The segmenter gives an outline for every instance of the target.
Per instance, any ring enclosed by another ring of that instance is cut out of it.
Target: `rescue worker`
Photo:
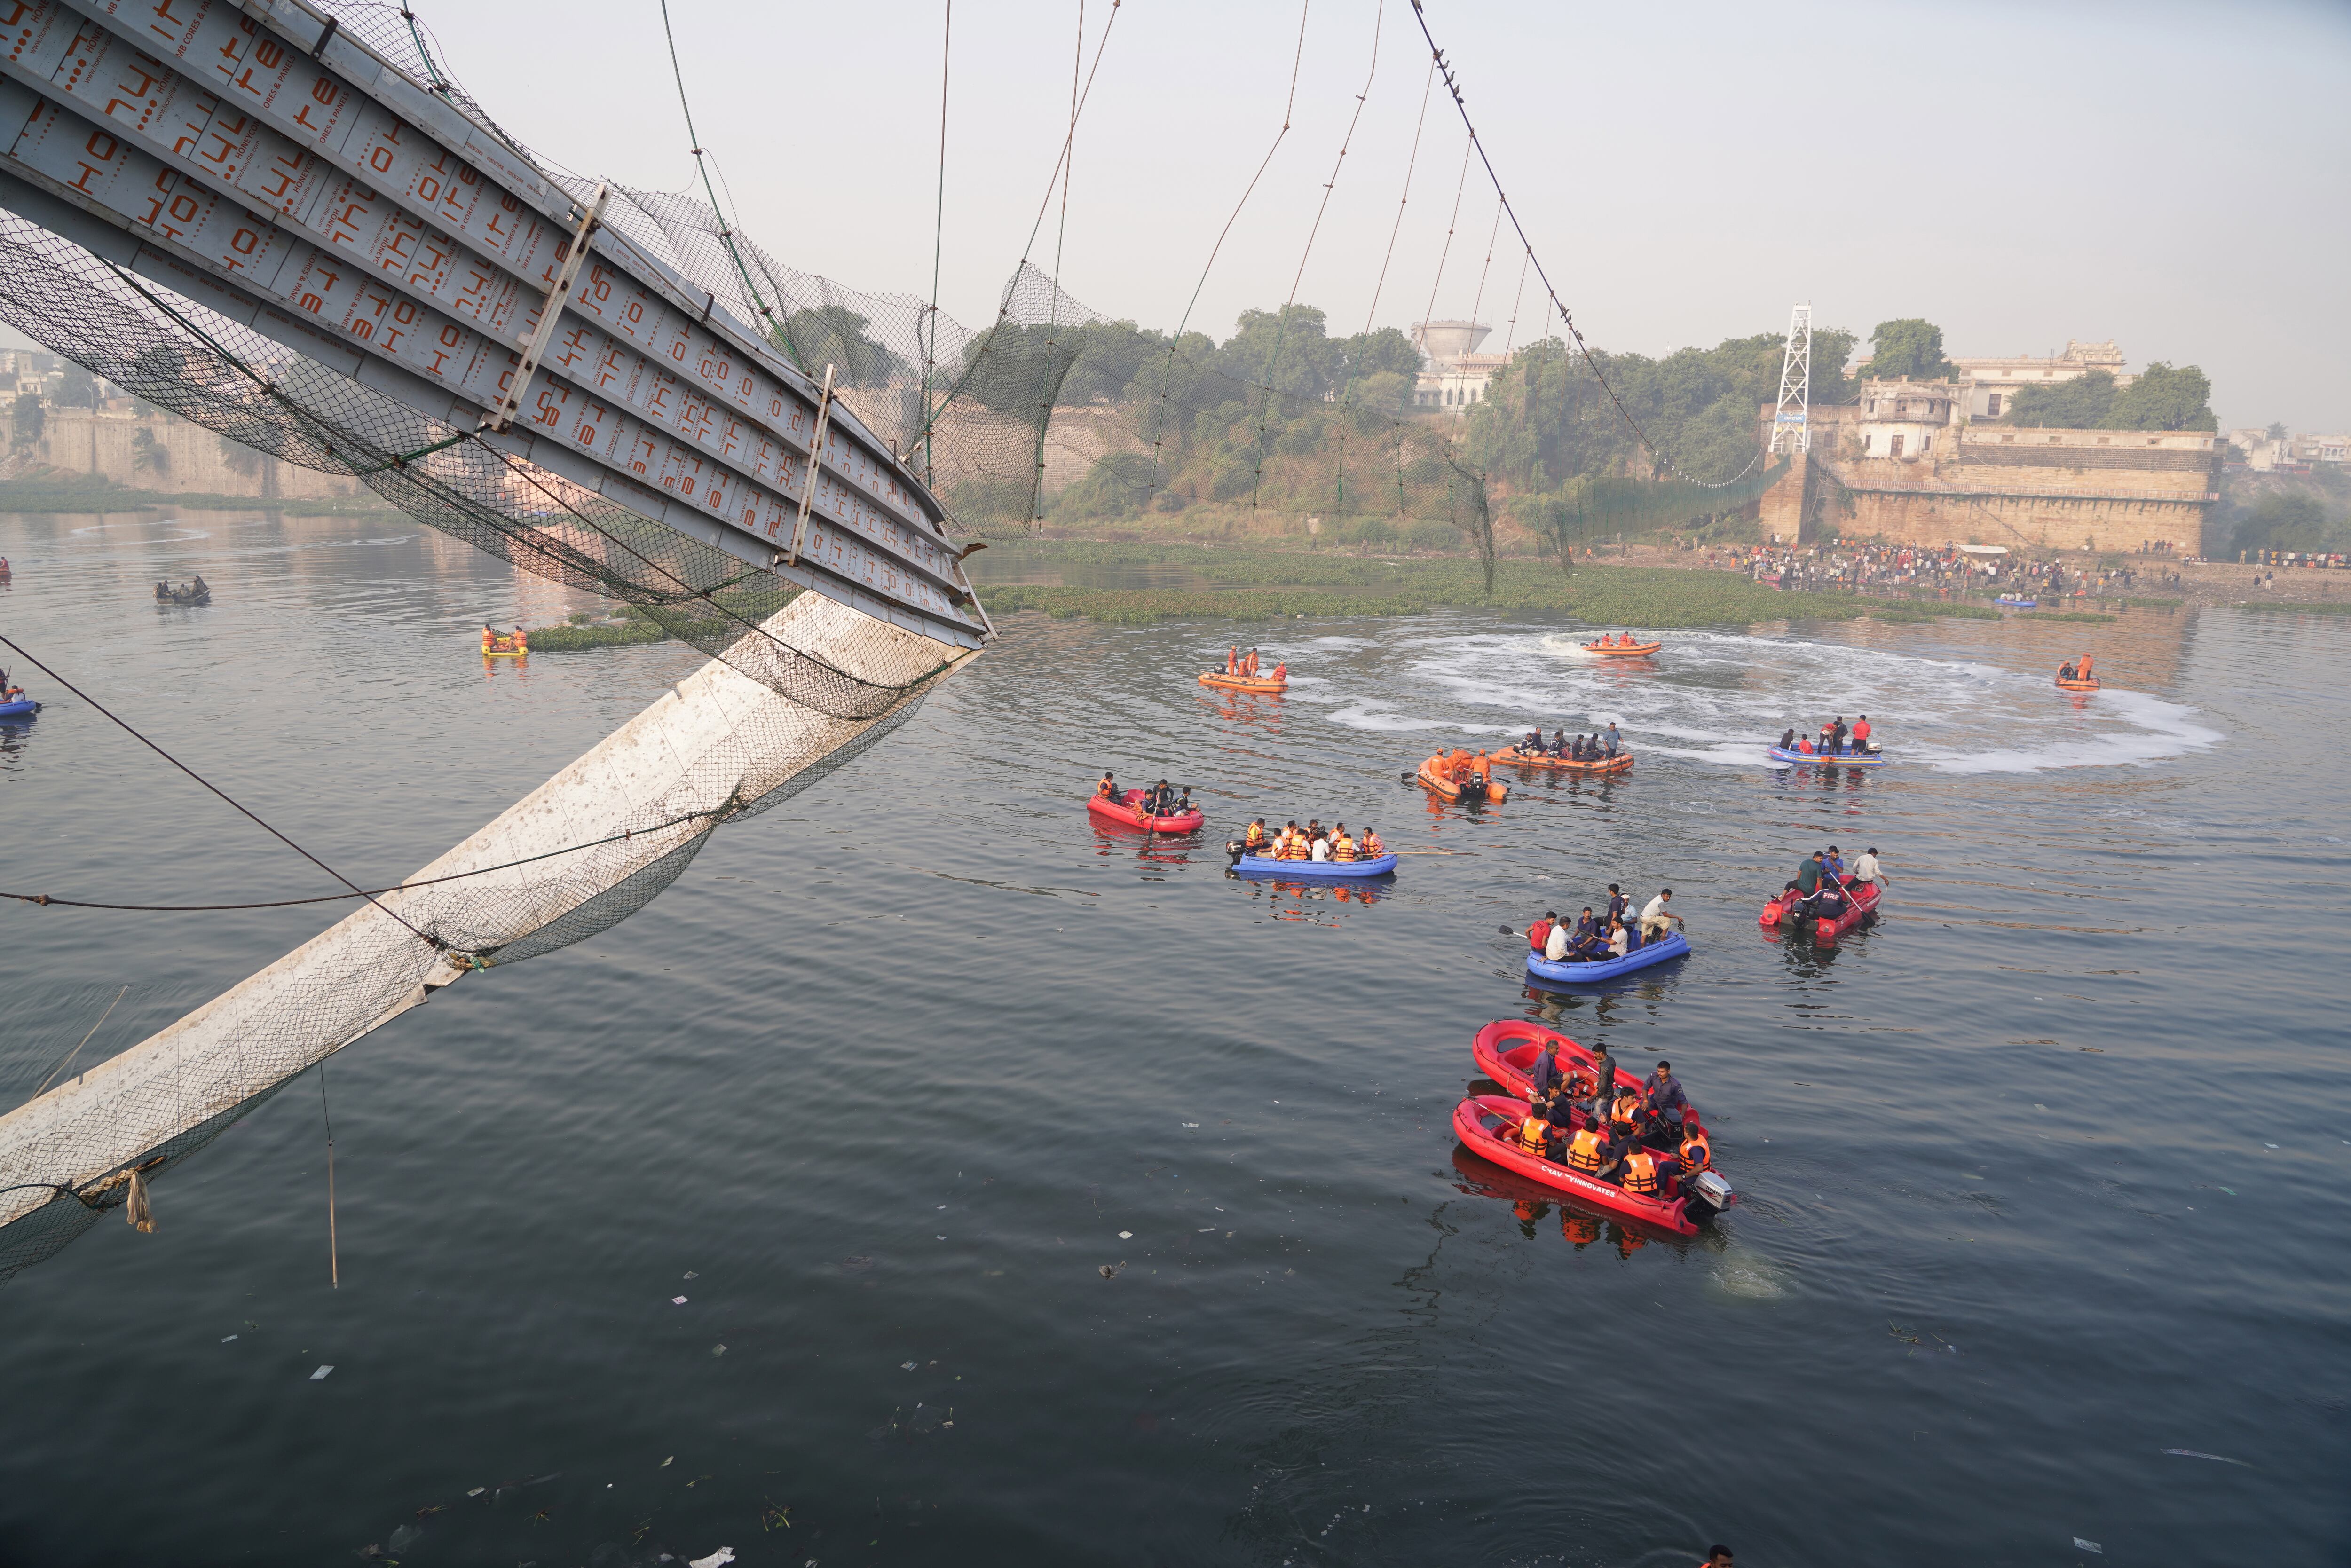
[[[1644,907],[1639,917],[1639,932],[1644,940],[1669,934],[1673,924],[1682,924],[1680,917],[1670,913],[1668,906],[1674,891],[1667,886]]]
[[[1245,852],[1254,855],[1263,856],[1267,847],[1267,837],[1263,818],[1258,818],[1250,822],[1246,832],[1244,843]]]
[[[1593,1069],[1593,1092],[1583,1108],[1593,1120],[1604,1123],[1607,1119],[1608,1104],[1615,1096],[1617,1064],[1606,1043],[1595,1047]]]
[[[1677,1166],[1674,1156],[1636,1145],[1624,1155],[1621,1184],[1626,1192],[1662,1199],[1670,1195]]]
[[[1531,1103],[1547,1108],[1561,1095],[1567,1082],[1567,1076],[1558,1061],[1559,1042],[1555,1037],[1545,1040],[1530,1070]]]
[[[1277,664],[1273,672],[1273,679],[1277,681],[1286,681],[1286,673],[1287,669],[1286,659]]]
[[[1228,675],[1238,674],[1239,661],[1239,653],[1237,646],[1228,647],[1228,653],[1226,672]]]
[[[1852,876],[1854,881],[1874,885],[1891,881],[1885,877],[1874,846],[1865,850],[1853,864]]]
[[[1612,759],[1621,754],[1621,737],[1614,721],[1610,721],[1605,736],[1605,755]]]
[[[1833,844],[1827,848],[1823,862],[1823,872],[1831,880],[1842,883],[1844,869],[1839,847]]]
[[[1688,1128],[1685,1133],[1677,1149],[1677,1159],[1682,1170],[1693,1176],[1711,1167],[1710,1140],[1701,1129]]]
[[[1098,796],[1113,800],[1117,799],[1118,793],[1112,770],[1106,769],[1098,784],[1097,790]]]
[[[1640,1089],[1648,1119],[1662,1124],[1667,1131],[1678,1134],[1692,1108],[1678,1080],[1673,1076],[1668,1061],[1660,1060]]]
[[[1823,854],[1814,851],[1809,857],[1800,862],[1795,878],[1797,906],[1800,910],[1809,908],[1819,892],[1823,873]]]
[[[2075,664],[2069,662],[2061,665],[2057,677],[2062,681],[2074,681],[2078,679]]]
[[[1621,918],[1614,918],[1610,921],[1608,938],[1608,950],[1614,956],[1624,957],[1630,950],[1629,936]]]
[[[1855,749],[1857,753],[1869,750],[1868,741],[1873,730],[1865,714],[1860,714],[1850,734]]]
[[[1547,962],[1565,962],[1569,955],[1569,934],[1562,925],[1553,925],[1547,936],[1543,955]]]
[[[1789,750],[1794,749],[1796,743],[1796,736],[1793,727],[1790,727],[1783,734],[1779,743],[1779,749]]]
[[[1543,917],[1531,925],[1527,934],[1531,952],[1541,953],[1546,946],[1552,931],[1558,926],[1558,918],[1555,911],[1546,911]]]
[[[1622,1162],[1623,1155],[1604,1116],[1592,1119],[1569,1140],[1562,1162],[1571,1169],[1600,1180],[1612,1180]]]
[[[1553,1136],[1548,1120],[1536,1109],[1531,1106],[1520,1124],[1515,1141],[1520,1152],[1539,1159],[1545,1157]]]
[[[1375,830],[1366,828],[1360,848],[1362,858],[1374,860],[1384,857],[1387,852]]]
[[[1622,892],[1618,884],[1611,883],[1606,889],[1610,895],[1604,917],[1604,925],[1612,926],[1622,920],[1629,905],[1629,900]]]
[[[1542,737],[1541,730],[1537,727],[1530,730],[1518,745],[1517,748],[1522,755],[1531,755],[1539,754],[1542,749]]]
[[[1343,822],[1334,827],[1332,841],[1331,857],[1336,862],[1353,862],[1358,857],[1357,844],[1347,833]]]

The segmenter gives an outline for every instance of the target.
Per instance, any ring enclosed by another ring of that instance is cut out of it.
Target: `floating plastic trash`
[[[2162,1450],[2165,1455],[2193,1458],[2240,1466],[2243,1468],[2254,1468],[2247,1462],[2205,1452],[2176,1448],[2168,1448]]]
[[[686,1304],[689,1298],[684,1295],[679,1295],[672,1298],[672,1304]]]
[[[334,1369],[333,1364],[322,1364],[311,1375],[309,1380],[316,1381],[323,1380],[329,1375]]]
[[[723,1546],[705,1557],[689,1560],[689,1568],[722,1568],[735,1560],[735,1554],[732,1548]]]
[[[1119,1239],[1130,1239],[1134,1237],[1132,1231],[1123,1230],[1118,1233]]]
[[[2103,1549],[2100,1544],[2078,1537],[2074,1537],[2072,1543],[2078,1549],[2103,1555]]]
[[[917,1363],[913,1360],[909,1360],[901,1364],[901,1370],[907,1371],[916,1370]]]
[[[225,1343],[237,1340],[240,1336],[238,1334],[233,1333],[223,1338],[219,1343]]]

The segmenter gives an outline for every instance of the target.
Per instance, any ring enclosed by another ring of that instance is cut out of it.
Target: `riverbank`
[[[291,516],[374,515],[407,517],[370,493],[349,498],[277,498],[197,492],[162,492],[131,488],[93,476],[45,475],[23,479],[0,480],[0,511],[36,514],[80,513],[111,514],[159,509],[274,512]]]
[[[976,585],[993,615],[1033,609],[1050,615],[1130,625],[1190,618],[1265,622],[1301,616],[1407,616],[1450,606],[1572,615],[1587,622],[1665,629],[1801,619],[1844,622],[1863,617],[1895,622],[1999,618],[1990,606],[1838,592],[1785,592],[1758,585],[1736,572],[1581,562],[1566,573],[1552,560],[1504,559],[1498,565],[1490,595],[1479,562],[1468,558],[1229,550],[1170,543],[1159,546],[1087,541],[1047,541],[991,549]],[[1127,585],[1120,575],[1165,574],[1172,567],[1190,579],[1175,584]],[[1088,578],[1086,581],[1019,580],[1067,575]]]

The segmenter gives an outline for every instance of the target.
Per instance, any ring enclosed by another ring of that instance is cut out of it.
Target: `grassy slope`
[[[1590,622],[1657,628],[1751,623],[1786,619],[1845,620],[1866,615],[1884,620],[1925,621],[1940,615],[1992,620],[1998,612],[1979,605],[1823,593],[1780,592],[1724,571],[1580,565],[1569,575],[1552,561],[1504,560],[1498,567],[1494,593],[1486,595],[1479,564],[1460,558],[1390,560],[1363,557],[1072,543],[1009,549],[993,564],[1183,565],[1239,586],[1220,590],[1121,590],[982,584],[980,595],[993,614],[1034,608],[1052,615],[1127,623],[1192,618],[1252,621],[1295,616],[1402,615],[1442,606],[1474,606],[1571,614]]]

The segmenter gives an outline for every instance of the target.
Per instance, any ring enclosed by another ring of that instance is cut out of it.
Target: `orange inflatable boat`
[[[1612,641],[1612,634],[1603,636],[1600,640],[1581,644],[1586,652],[1604,657],[1644,657],[1655,654],[1662,649],[1662,642],[1635,643],[1628,632],[1622,635],[1622,641]]]
[[[1455,749],[1424,759],[1416,776],[1417,783],[1447,800],[1483,800],[1498,802],[1507,799],[1508,785],[1491,778],[1491,765],[1499,758]]]
[[[1493,754],[1493,763],[1527,767],[1549,768],[1556,771],[1589,775],[1614,775],[1629,772],[1634,765],[1634,756],[1628,752],[1595,760],[1578,760],[1539,752],[1520,752],[1514,747]]]
[[[1200,673],[1197,682],[1202,685],[1228,691],[1278,695],[1287,688],[1286,674],[1264,675],[1244,675],[1212,670]],[[1278,671],[1287,666],[1278,666]]]
[[[2061,674],[2054,683],[2061,689],[2077,692],[2095,692],[2102,689],[2102,683],[2094,673],[2094,657],[2083,654],[2073,667],[2077,671],[2077,678],[2068,679]]]

